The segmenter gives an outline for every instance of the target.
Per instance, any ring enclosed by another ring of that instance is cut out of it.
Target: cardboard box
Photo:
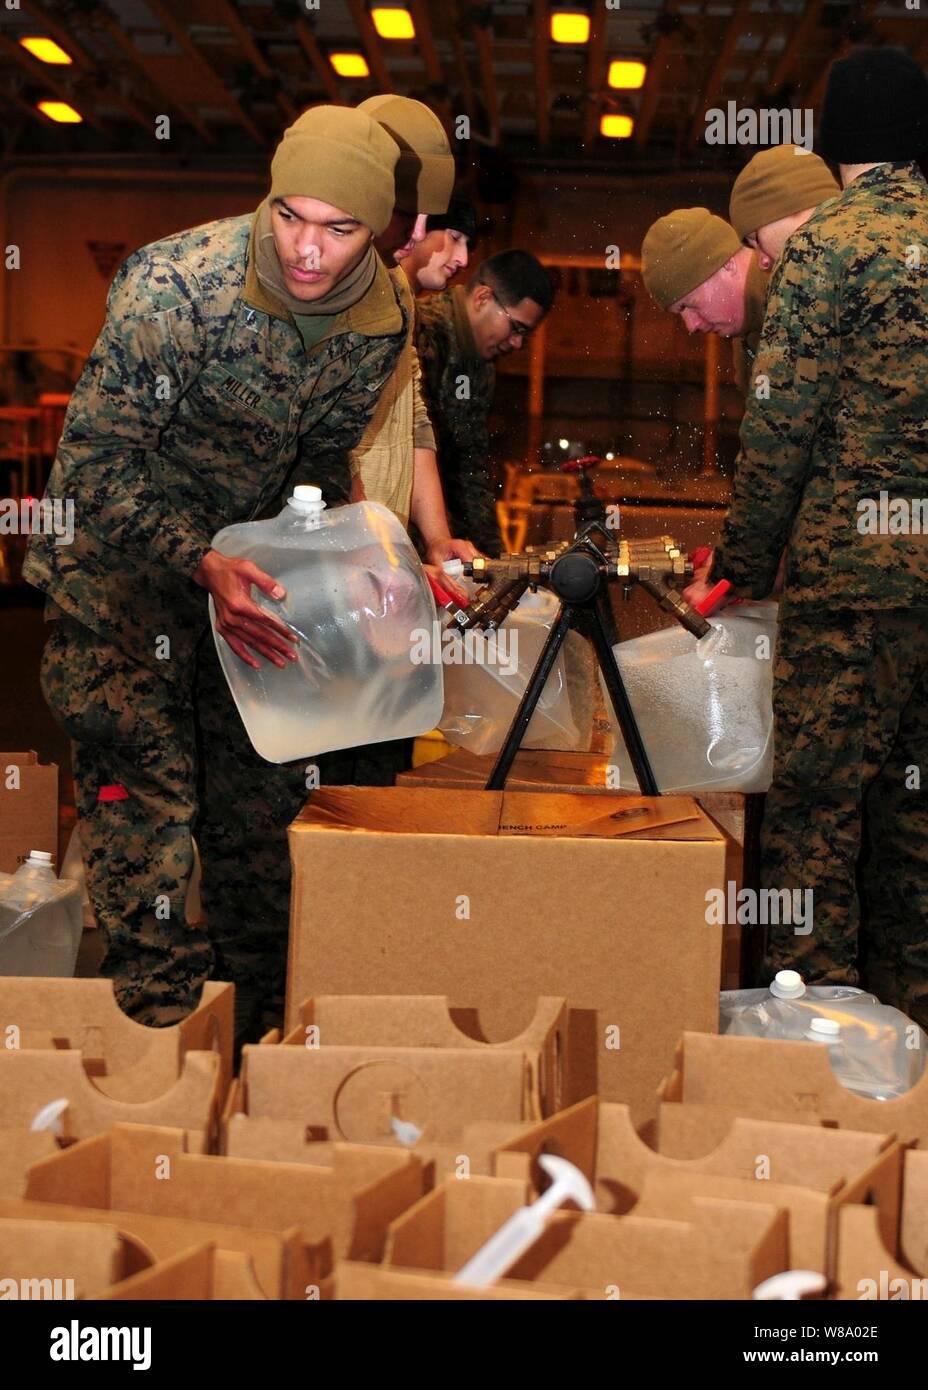
[[[0,753],[0,872],[12,873],[25,861],[32,849],[50,852],[58,865],[58,768],[56,764],[40,765],[34,751]]]
[[[206,1243],[193,1249],[158,1263],[97,1296],[100,1301],[266,1301],[268,1297],[257,1280],[252,1259],[242,1252],[217,1249],[214,1243]]]
[[[674,1122],[668,1108],[681,1103],[699,1110],[691,1116],[708,1142],[717,1142],[735,1115],[776,1118],[853,1130],[895,1134],[901,1142],[928,1149],[928,1070],[904,1096],[878,1102],[851,1092],[835,1077],[825,1048],[813,1043],[684,1032],[674,1070],[660,1086],[660,1128],[669,1135]],[[682,1116],[676,1125],[677,1143],[674,1152],[685,1158],[686,1131]]]
[[[76,1050],[80,1053],[87,1076],[93,1076],[96,1089],[112,1099],[134,1103],[157,1099],[178,1082],[187,1052],[196,1051],[216,1052],[219,1060],[219,1103],[223,1101],[232,1076],[234,985],[209,981],[204,985],[197,1008],[177,1025],[161,1028],[145,1027],[126,1016],[117,1003],[111,980],[0,977],[0,1029],[5,1051],[0,1054],[0,1067],[7,1052],[24,1049]]]
[[[441,1272],[416,1272],[368,1264],[343,1261],[336,1266],[335,1283],[335,1297],[340,1300],[369,1301],[560,1301],[581,1299],[583,1295],[578,1291],[560,1292],[533,1288],[527,1284],[509,1280],[501,1280],[491,1288],[481,1289],[455,1284],[452,1274]]]
[[[81,1052],[27,1049],[0,1053],[0,1114],[9,1130],[29,1129],[38,1112],[52,1101],[65,1097],[68,1104],[61,1121],[64,1139],[81,1140],[100,1134],[116,1123],[165,1124],[186,1131],[190,1148],[203,1153],[216,1146],[221,1104],[221,1067],[218,1052],[187,1052],[177,1080],[159,1096],[137,1102],[115,1099],[103,1093],[84,1069]]]
[[[827,1271],[833,1269],[837,1209],[845,1203],[870,1201],[878,1207],[881,1230],[892,1248],[898,1241],[902,1153],[890,1136],[735,1118],[720,1142],[706,1136],[700,1152],[683,1161],[653,1150],[636,1133],[627,1107],[590,1100],[524,1131],[497,1151],[497,1174],[509,1176],[538,1176],[533,1163],[542,1152],[555,1152],[576,1164],[594,1186],[600,1211],[689,1219],[692,1197],[715,1197],[777,1206],[790,1214],[790,1266]],[[533,1161],[531,1171],[518,1165],[527,1158]]]
[[[58,1143],[49,1131],[33,1132],[24,1126],[0,1128],[0,1197],[18,1197],[24,1194],[28,1170],[33,1163],[58,1151]]]
[[[299,1023],[281,1046],[244,1047],[241,1072],[224,1115],[224,1152],[231,1155],[327,1163],[332,1140],[397,1145],[396,1121],[415,1127],[407,1141],[420,1159],[434,1163],[440,1173],[457,1170],[465,1153],[471,1170],[488,1172],[491,1146],[510,1136],[522,1123],[554,1112],[563,1091],[563,1060],[566,1050],[566,1007],[564,999],[541,999],[529,1028],[509,1043],[492,1044],[467,1035],[457,1024],[444,997],[324,996],[302,1004]],[[476,1166],[471,1164],[470,1145],[477,1145]],[[464,1011],[473,1030],[480,1024]]]
[[[165,1260],[209,1241],[224,1250],[241,1251],[253,1260],[256,1279],[267,1297],[305,1298],[307,1287],[317,1286],[332,1273],[335,1259],[379,1260],[388,1223],[422,1194],[423,1166],[410,1153],[359,1146],[338,1146],[332,1168],[253,1161],[187,1153],[183,1132],[173,1129],[119,1124],[106,1133],[82,1142],[31,1166],[24,1199],[0,1201],[0,1217],[35,1220],[94,1222],[112,1226],[144,1243],[156,1260]]]
[[[900,1244],[898,1250],[887,1246],[873,1207],[848,1206],[839,1213],[838,1255],[835,1297],[841,1299],[928,1300],[928,1150],[910,1150],[904,1154]]]
[[[609,787],[610,758],[598,753],[524,750],[517,753],[505,790],[533,792],[550,791],[620,795]],[[759,887],[759,837],[765,797],[731,792],[706,792],[695,798],[700,807],[729,837],[729,857],[725,877],[737,887]],[[446,757],[398,775],[397,786],[478,790],[484,787],[496,759],[477,755],[459,748]],[[724,930],[723,962],[720,988],[738,989],[744,980],[752,979],[761,945],[757,932],[749,938],[738,923],[726,923]]]
[[[4,1299],[63,1299],[96,1298],[119,1282],[149,1268],[152,1263],[151,1254],[140,1242],[111,1226],[88,1223],[0,1219],[0,1296]]]
[[[690,1221],[560,1210],[550,1217],[538,1241],[506,1272],[508,1282],[525,1280],[538,1290],[581,1291],[586,1298],[747,1299],[758,1282],[786,1268],[786,1217],[773,1207],[713,1200],[693,1204]],[[383,1265],[418,1271],[457,1271],[531,1195],[530,1185],[514,1179],[474,1177],[466,1181],[449,1178],[390,1225]]]
[[[478,1008],[487,1039],[498,1042],[522,1032],[542,995],[563,995],[569,999],[566,1103],[594,1094],[633,1105],[642,1119],[654,1112],[657,1086],[670,1067],[681,1028],[717,1028],[722,928],[706,922],[706,892],[725,882],[726,840],[691,799],[475,792],[347,787],[321,789],[289,830],[293,866],[287,1024],[293,1029],[300,1001],[313,994],[444,994],[454,1007]]]

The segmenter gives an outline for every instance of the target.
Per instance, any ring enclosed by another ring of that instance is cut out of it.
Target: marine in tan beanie
[[[746,331],[746,287],[754,256],[753,251],[741,245],[735,230],[721,218],[702,207],[676,210],[657,220],[645,236],[641,251],[642,273],[646,288],[659,306],[681,316],[688,331],[701,333],[716,332],[728,337],[736,337]]]
[[[444,128],[433,111],[421,102],[401,96],[382,94],[367,99],[356,108],[378,122],[397,144],[400,153],[395,170],[395,190],[393,211],[389,224],[374,240],[377,251],[388,266],[401,263],[426,236],[426,220],[429,215],[446,213],[455,180],[455,163]]]
[[[761,268],[769,270],[782,253],[788,238],[805,223],[820,204],[838,196],[842,190],[823,160],[800,146],[785,144],[761,151],[750,160],[735,180],[730,197],[730,220],[739,237],[756,250]]]

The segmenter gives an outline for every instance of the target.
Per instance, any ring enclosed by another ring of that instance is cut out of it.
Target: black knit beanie
[[[928,78],[914,58],[901,49],[889,47],[862,47],[832,65],[825,94],[816,148],[823,157],[835,163],[847,164],[914,160],[928,148]]]

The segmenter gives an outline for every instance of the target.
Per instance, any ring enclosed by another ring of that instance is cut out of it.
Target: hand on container
[[[217,630],[237,656],[254,669],[260,669],[260,656],[281,668],[298,658],[294,648],[297,638],[284,623],[258,606],[251,596],[252,584],[275,601],[283,598],[286,591],[277,581],[250,561],[223,555],[217,551],[209,550],[193,575],[193,580],[210,592],[215,608]]]
[[[430,542],[426,549],[426,562],[440,567],[445,560],[459,559],[466,563],[470,561],[477,555],[481,553],[470,541],[448,537],[444,537]]]
[[[462,608],[467,607],[470,601],[469,595],[444,571],[440,565],[425,563],[422,568],[428,578],[433,581]]]

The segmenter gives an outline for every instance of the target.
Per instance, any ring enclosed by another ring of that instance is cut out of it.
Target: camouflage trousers
[[[774,675],[775,768],[761,832],[761,880],[766,889],[812,890],[811,931],[795,922],[768,927],[766,977],[781,968],[797,968],[809,982],[862,985],[928,1027],[928,785],[928,701],[928,611],[895,610],[870,613],[847,611],[786,620],[779,634]]]
[[[250,1041],[281,1020],[289,923],[290,865],[286,829],[308,799],[307,762],[273,765],[262,760],[251,747],[221,671],[210,632],[203,637],[190,683],[173,685],[76,622],[63,617],[54,623],[42,661],[42,689],[50,708],[71,739],[77,813],[90,899],[107,942],[101,973],[112,979],[120,1007],[137,1021],[154,1027],[175,1023],[195,1007],[206,979],[231,980],[236,985],[236,1035]],[[315,757],[319,784],[389,785],[407,762],[408,743],[399,741]],[[194,836],[201,856],[204,924],[186,921],[185,903],[193,862]]]

